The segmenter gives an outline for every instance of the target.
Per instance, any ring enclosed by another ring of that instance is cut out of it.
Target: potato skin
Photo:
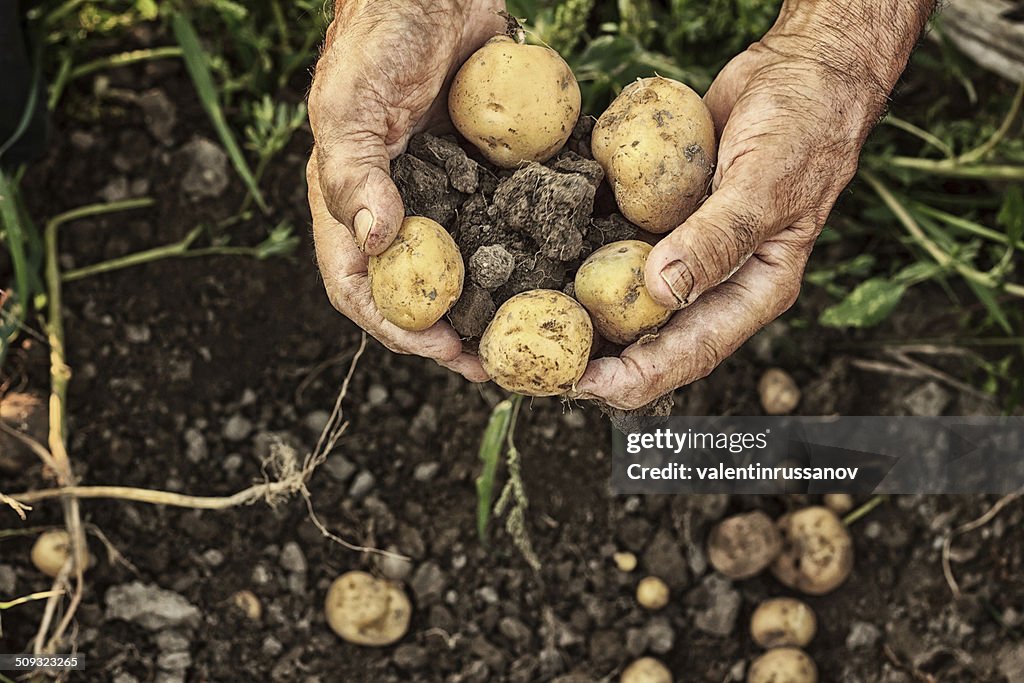
[[[759,645],[767,649],[782,647],[805,647],[813,638],[817,629],[817,619],[812,609],[802,601],[792,598],[782,597],[767,600],[759,605],[752,614],[750,629],[753,640]]]
[[[748,673],[747,683],[818,683],[818,673],[816,665],[807,654],[796,648],[776,648],[769,651],[757,658],[752,664]]]
[[[524,292],[509,299],[499,307],[480,340],[479,355],[484,370],[504,389],[530,396],[551,396],[564,393],[572,389],[585,371],[593,341],[593,326],[585,309],[574,299],[558,291],[541,289]]]
[[[591,144],[594,157],[605,170],[619,207],[625,217],[649,232],[664,233],[677,227],[694,211],[707,194],[717,154],[714,122],[701,97],[690,88],[672,79],[654,77],[639,80],[626,87],[598,120],[593,130]]]
[[[591,315],[595,328],[605,338],[618,344],[630,345],[645,334],[654,332],[671,317],[673,310],[656,303],[647,290],[644,280],[644,266],[652,245],[638,240],[623,240],[608,244],[592,253],[581,265],[575,277],[574,290],[575,296]]]
[[[452,237],[442,226],[429,218],[412,216],[405,219],[393,243],[381,255],[369,257],[368,270],[372,298],[386,320],[406,330],[418,331],[428,329],[441,318],[461,296],[465,272],[462,256]]]
[[[630,664],[623,672],[620,679],[620,683],[672,683],[672,674],[663,663],[652,657],[643,657]]]
[[[708,559],[712,566],[720,573],[734,580],[748,579],[758,574],[772,564],[782,549],[782,538],[774,522],[763,512],[759,510],[732,516],[718,523],[712,530],[708,539]]]
[[[448,103],[450,116],[457,130],[479,149],[486,158],[499,167],[512,168],[529,161],[544,162],[558,152],[568,139],[580,115],[581,95],[578,83],[569,67],[557,52],[543,46],[520,44],[506,36],[496,36],[469,57],[457,73],[450,89]]]
[[[783,549],[772,566],[772,572],[779,581],[789,587],[811,595],[824,595],[838,588],[852,573],[854,562],[854,552],[852,539],[846,526],[834,512],[822,506],[812,506],[786,514],[778,520],[777,524],[783,538]]]
[[[402,638],[408,629],[412,609],[408,597],[397,585],[360,571],[350,571],[337,578],[330,586],[325,601],[325,613],[328,624],[335,633],[345,640],[360,645],[381,647],[392,644]]]

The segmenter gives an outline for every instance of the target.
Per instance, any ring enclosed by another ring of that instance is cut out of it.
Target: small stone
[[[107,182],[97,193],[100,198],[109,203],[119,202],[127,199],[130,195],[130,185],[126,176],[119,176]]]
[[[485,586],[478,589],[477,594],[482,601],[488,604],[497,604],[500,598],[496,590],[490,586]]]
[[[389,396],[389,392],[383,385],[377,384],[372,384],[367,391],[367,403],[372,407],[377,407],[385,403]]]
[[[231,602],[239,609],[252,621],[258,621],[261,619],[263,610],[262,604],[259,599],[252,591],[246,590],[239,590],[231,596]]]
[[[146,128],[155,139],[164,146],[170,146],[173,142],[173,130],[177,121],[175,105],[162,89],[151,89],[141,94],[136,101],[143,113]]]
[[[728,579],[718,574],[714,573],[707,576],[696,590],[691,593],[691,598],[697,603],[698,609],[693,620],[697,629],[715,636],[726,637],[734,631],[742,602],[741,596]]]
[[[686,587],[689,581],[687,562],[680,551],[680,544],[673,533],[666,529],[660,529],[655,535],[643,555],[644,566],[649,573],[662,579],[672,589],[677,591]]]
[[[194,627],[199,623],[201,616],[200,611],[179,594],[153,585],[136,581],[130,583],[113,586],[106,592],[105,599],[107,607],[105,615],[108,620],[121,620],[134,623],[148,630],[156,631],[171,627],[184,626]]]
[[[646,636],[648,640],[648,649],[656,654],[665,654],[671,651],[674,645],[675,634],[668,619],[663,617],[657,617],[649,621],[644,630]]]
[[[223,552],[215,548],[212,548],[203,553],[202,558],[204,563],[208,566],[214,568],[218,567],[224,563],[225,559]]]
[[[496,310],[494,300],[489,292],[471,282],[467,282],[462,295],[449,312],[448,317],[453,328],[462,336],[468,338],[480,337],[486,329]]]
[[[648,644],[648,638],[647,634],[643,629],[637,628],[631,628],[626,631],[625,642],[627,652],[632,657],[639,657],[647,650]]]
[[[378,556],[377,564],[378,568],[383,576],[394,581],[404,581],[410,574],[412,570],[412,563],[410,559],[398,555],[396,546],[389,546],[388,550],[388,554]]]
[[[162,652],[183,652],[188,650],[190,645],[190,641],[185,635],[178,631],[169,629],[162,631],[156,635],[155,640],[158,649]]]
[[[438,564],[434,562],[427,562],[418,567],[411,579],[410,586],[414,593],[419,604],[424,605],[436,602],[444,591],[447,581],[444,573]]]
[[[243,465],[243,458],[238,454],[230,454],[224,458],[223,467],[229,474],[236,471]]]
[[[128,342],[134,344],[145,344],[151,340],[151,330],[146,324],[127,324],[125,327],[125,335]]]
[[[330,419],[330,413],[324,410],[317,410],[308,414],[303,420],[304,426],[312,433],[316,435],[321,434],[326,427]]]
[[[416,466],[413,473],[413,476],[416,481],[424,483],[428,482],[434,479],[440,468],[440,463],[433,460],[432,462],[422,463]]]
[[[513,642],[522,645],[527,644],[530,640],[532,633],[530,628],[520,620],[513,617],[503,617],[498,624],[498,629],[501,634]]]
[[[308,568],[307,561],[302,550],[298,544],[293,541],[289,541],[283,546],[279,561],[282,567],[287,571],[295,573],[305,573]]]
[[[188,669],[192,662],[191,655],[186,651],[181,652],[161,653],[157,658],[157,665],[161,670],[175,672],[182,672]]]
[[[349,491],[349,496],[354,499],[360,499],[366,496],[375,486],[375,477],[371,472],[364,470],[358,473],[355,477]]]
[[[267,585],[271,580],[272,576],[269,570],[263,564],[257,564],[253,569],[251,576],[252,582],[257,585]]]
[[[942,415],[952,399],[950,393],[934,381],[928,381],[915,389],[904,398],[903,403],[910,414],[916,416],[926,416],[930,417]]]
[[[563,413],[561,417],[563,423],[571,429],[583,429],[586,425],[586,419],[581,409],[570,409]]]
[[[269,657],[277,657],[283,651],[284,647],[282,643],[272,635],[268,635],[263,641],[261,645],[261,653]]]
[[[194,201],[220,197],[226,190],[229,184],[230,176],[228,168],[228,159],[224,151],[216,144],[208,139],[199,137],[192,140],[183,147],[179,154],[185,161],[185,169],[181,183],[181,190]]]
[[[193,428],[188,428],[183,435],[186,445],[186,458],[193,463],[198,463],[204,460],[208,454],[208,448],[206,440],[204,436],[200,430]]]
[[[357,466],[343,455],[336,454],[328,457],[323,465],[324,470],[335,480],[341,482],[347,481],[357,471]]]
[[[758,385],[758,389],[761,405],[767,415],[787,415],[793,412],[799,404],[801,397],[801,391],[792,377],[786,372],[779,368],[769,368],[762,376]]]
[[[409,434],[414,438],[418,440],[425,439],[427,436],[436,432],[438,428],[438,415],[436,407],[431,404],[423,404],[410,423]]]
[[[877,644],[882,635],[880,629],[871,623],[861,621],[857,621],[852,623],[845,642],[848,649],[853,650],[870,648]]]
[[[15,594],[17,586],[17,576],[13,567],[5,564],[0,566],[0,595],[6,598]]]
[[[623,659],[624,644],[620,634],[613,630],[598,630],[591,635],[588,645],[589,659],[601,665],[610,665]]]
[[[496,289],[507,282],[515,268],[515,260],[513,256],[503,245],[488,245],[479,247],[470,258],[468,264],[469,273],[474,282],[483,289],[490,290]]]
[[[428,654],[425,648],[414,644],[405,644],[396,648],[393,658],[395,665],[399,668],[406,671],[414,671],[422,668],[428,663]]]
[[[223,428],[222,434],[224,438],[230,441],[236,442],[244,440],[253,431],[253,426],[251,422],[241,414],[236,413],[228,419]]]

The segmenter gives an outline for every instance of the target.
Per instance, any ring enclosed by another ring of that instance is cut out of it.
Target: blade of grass
[[[25,252],[25,235],[16,204],[17,187],[4,171],[0,168],[0,223],[4,226],[7,244],[14,270],[17,308],[12,310],[10,326],[12,331],[18,329],[31,299],[31,293],[29,281],[29,266]],[[6,329],[0,340],[0,364],[5,359],[8,344],[8,333]]]
[[[478,503],[477,510],[477,526],[478,534],[482,542],[486,543],[488,525],[491,514],[494,495],[494,485],[499,461],[512,420],[521,400],[521,396],[517,396],[501,401],[492,411],[482,438],[479,450],[479,457],[484,466],[476,481],[476,486]]]
[[[190,21],[180,12],[173,16],[172,27],[182,51],[182,56],[204,110],[206,111],[235,169],[262,212],[267,213],[268,207],[251,170],[226,120],[208,64],[208,58]]]

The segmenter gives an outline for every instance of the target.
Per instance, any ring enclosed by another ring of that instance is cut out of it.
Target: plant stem
[[[98,71],[125,66],[141,62],[169,58],[175,58],[183,56],[181,46],[163,46],[152,48],[133,50],[106,56],[85,63],[71,69],[67,80],[71,81]]]
[[[174,243],[134,253],[65,272],[62,277],[63,282],[70,282],[94,275],[114,271],[157,260],[182,255],[199,236],[202,232],[202,227],[197,227],[182,239]]]
[[[926,130],[893,115],[889,114],[883,119],[882,123],[887,124],[911,134],[936,148],[944,154],[946,158],[951,158],[955,156],[952,148],[938,137]]]
[[[888,500],[888,495],[875,495],[865,503],[858,508],[854,510],[844,517],[843,521],[846,526],[850,526],[866,516],[875,509]]]
[[[1024,181],[1024,166],[1010,165],[966,165],[958,163],[956,159],[942,160],[925,159],[914,157],[895,156],[887,159],[885,163],[896,167],[921,171],[937,175],[967,179],[1019,181]]]

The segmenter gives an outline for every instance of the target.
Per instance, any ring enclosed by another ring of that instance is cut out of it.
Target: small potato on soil
[[[592,323],[584,308],[576,301],[563,293],[551,290],[539,289],[517,294],[501,305],[480,340],[479,357],[485,371],[504,389],[531,396],[549,396],[562,394],[573,388],[585,371],[593,341]]]
[[[814,637],[817,627],[817,620],[814,612],[805,602],[792,598],[783,597],[770,599],[760,604],[755,610],[752,616],[750,629],[753,640],[759,645],[767,649],[782,647],[805,647]]]
[[[570,68],[557,52],[545,46],[521,44],[507,36],[496,36],[471,55],[457,73],[450,89],[448,105],[453,125],[490,161],[501,168],[513,168],[527,161],[544,162],[556,154],[569,139],[580,113],[581,95],[578,83]]]
[[[824,505],[838,515],[844,515],[852,510],[855,505],[855,501],[852,495],[843,493],[837,493],[835,494],[824,494],[823,499]]]
[[[661,662],[653,657],[644,657],[635,661],[624,670],[620,679],[620,683],[673,683],[671,671]]]
[[[574,284],[575,295],[591,315],[595,328],[605,338],[618,344],[629,345],[644,335],[654,332],[669,319],[673,311],[655,302],[647,290],[644,280],[644,267],[652,246],[639,240],[624,240],[609,244],[593,252],[582,264],[576,274]]]
[[[751,664],[746,683],[817,683],[818,679],[817,667],[808,655],[798,648],[774,648],[759,657]]]
[[[375,646],[386,646],[398,641],[407,632],[411,616],[411,604],[404,591],[396,584],[380,579],[362,571],[350,571],[337,578],[330,586],[325,603],[325,612],[329,626],[344,640],[360,645]]]
[[[735,515],[724,520],[712,529],[708,542],[708,558],[713,567],[722,574],[732,579],[746,579],[755,576],[772,564],[782,549],[782,538],[776,526],[768,515],[759,510],[747,513]]]
[[[792,413],[799,404],[801,397],[801,391],[791,376],[783,370],[778,368],[770,368],[762,376],[758,384],[758,390],[761,404],[766,414],[771,415],[786,415]]]
[[[431,327],[449,310],[462,293],[465,271],[461,253],[449,233],[437,222],[425,217],[411,216],[405,219],[394,241],[383,253],[369,258],[368,273],[373,300],[385,318],[402,329],[418,331]]]
[[[834,512],[822,506],[812,506],[785,515],[778,520],[777,524],[783,539],[783,548],[772,566],[772,572],[779,581],[788,587],[813,595],[824,595],[836,589],[851,575],[854,563],[854,551],[852,539],[846,526]]]
[[[701,97],[687,86],[674,80],[656,76],[639,80],[626,87],[598,120],[593,130],[591,144],[594,157],[604,168],[619,207],[626,218],[649,232],[664,233],[677,227],[692,213],[707,194],[716,158],[716,140],[713,120]]]
[[[668,604],[670,595],[669,588],[663,580],[654,576],[649,576],[644,578],[638,583],[636,596],[638,603],[646,609],[654,611],[662,609]]]
[[[45,575],[52,577],[56,577],[70,557],[72,550],[70,536],[68,532],[62,529],[55,529],[44,532],[38,537],[31,550],[30,558],[34,566]],[[91,558],[86,561],[86,565],[90,564]]]

